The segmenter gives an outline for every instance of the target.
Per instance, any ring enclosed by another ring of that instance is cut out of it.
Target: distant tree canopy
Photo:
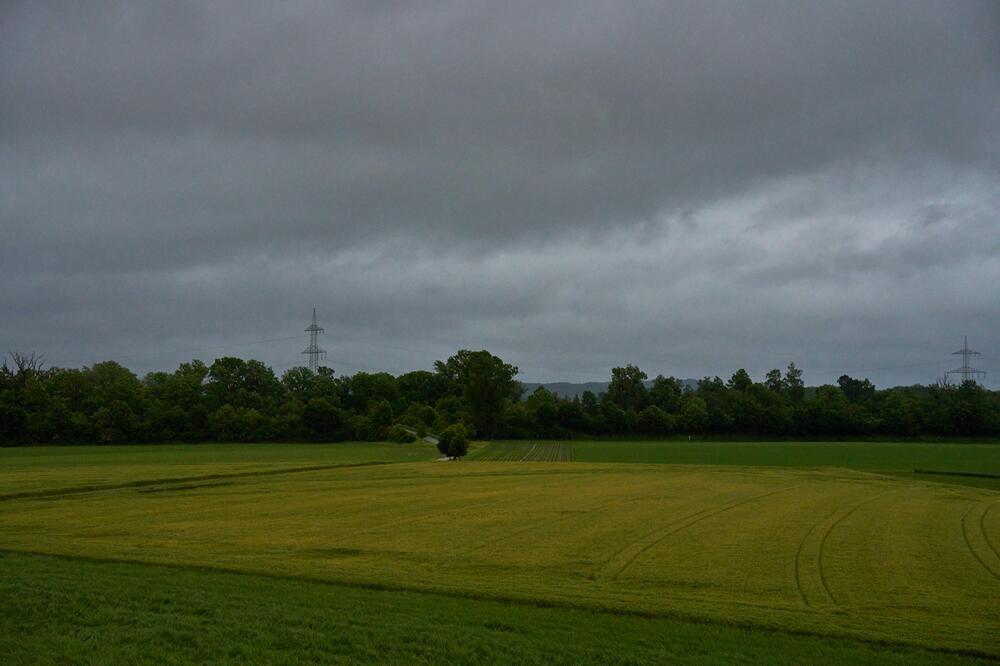
[[[349,439],[406,441],[430,432],[441,435],[444,455],[461,457],[470,438],[566,438],[576,436],[647,436],[704,435],[782,437],[929,436],[1000,437],[1000,395],[970,382],[959,386],[941,384],[879,390],[868,380],[842,375],[836,384],[807,388],[796,365],[769,371],[759,383],[741,368],[727,380],[706,376],[694,388],[673,377],[656,376],[652,381],[634,364],[612,369],[607,391],[598,395],[590,391],[569,399],[540,388],[525,397],[515,367],[487,351],[462,350],[428,370],[399,375],[363,372],[342,377],[323,367],[316,373],[301,366],[287,370],[280,378],[262,362],[224,356],[209,365],[197,360],[182,364],[173,372],[152,372],[141,378],[112,360],[77,369],[46,368],[42,356],[14,353],[0,367],[0,444],[165,442],[176,441],[336,441]]]
[[[521,384],[515,378],[519,369],[484,350],[478,352],[461,350],[445,361],[435,361],[435,369],[441,382],[453,394],[461,398],[478,435],[484,438],[490,438],[494,436],[501,422],[502,415],[512,402],[518,399],[523,391]]]

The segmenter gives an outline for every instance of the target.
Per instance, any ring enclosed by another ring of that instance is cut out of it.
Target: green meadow
[[[102,562],[0,552],[0,606],[8,611],[0,615],[0,653],[8,664],[218,663],[342,663],[438,664],[442,663],[605,664],[719,663],[826,664],[863,663],[905,666],[916,664],[989,664],[991,660],[900,646],[890,646],[824,636],[802,635],[708,623],[479,600],[404,591],[386,591],[276,577],[127,563]]]
[[[201,661],[633,663],[747,661],[790,663],[951,663],[1000,658],[1000,490],[911,475],[916,468],[989,474],[996,471],[998,446],[970,444],[517,442],[476,445],[467,461],[437,462],[430,445],[371,444],[0,449],[0,605],[0,652],[19,662]]]

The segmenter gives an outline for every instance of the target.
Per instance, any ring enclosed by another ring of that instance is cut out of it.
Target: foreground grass
[[[490,600],[499,599],[674,617],[1000,655],[1000,493],[840,470],[563,463],[494,463],[469,461],[328,469],[138,487],[0,502],[0,549],[287,575],[305,579],[432,592]]]
[[[0,552],[0,651],[5,664],[120,663],[523,663],[527,664],[758,663],[800,663],[941,664],[977,663],[975,659],[902,647],[883,646],[843,639],[752,630],[725,626],[492,602],[406,592],[390,592],[275,578],[124,563],[97,562]]]
[[[362,442],[342,442],[327,444],[189,444],[169,445],[30,447],[0,448],[0,496],[101,485],[123,484],[167,478],[184,478],[325,465],[431,460],[439,455],[434,446],[422,443],[402,444]]]

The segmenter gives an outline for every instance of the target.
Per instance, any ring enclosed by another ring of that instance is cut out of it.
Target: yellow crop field
[[[208,567],[274,575],[695,618],[827,635],[843,635],[1000,655],[1000,492],[839,470],[577,463],[513,463],[464,461],[337,468],[123,488],[40,498],[23,497],[0,502],[0,549]]]

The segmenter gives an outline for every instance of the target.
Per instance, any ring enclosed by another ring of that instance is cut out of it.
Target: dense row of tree
[[[564,400],[541,387],[526,397],[515,377],[518,369],[486,351],[460,351],[446,361],[436,361],[433,371],[417,371],[399,375],[363,372],[337,378],[330,369],[291,368],[280,377],[259,361],[225,357],[207,365],[199,361],[181,364],[175,372],[153,372],[141,378],[112,360],[79,369],[45,368],[37,357],[15,353],[0,369],[0,444],[201,441],[254,441],[411,439],[403,424],[416,431],[450,432],[448,438],[562,438],[577,435],[732,435],[774,437],[905,436],[1000,436],[1000,393],[987,391],[971,382],[957,387],[943,384],[878,390],[868,381],[842,376],[837,384],[806,389],[800,370],[791,363],[785,373],[773,369],[762,382],[754,382],[747,372],[739,369],[728,381],[708,377],[691,389],[675,378],[659,376],[650,382],[644,372],[632,365],[613,369],[608,391]]]

